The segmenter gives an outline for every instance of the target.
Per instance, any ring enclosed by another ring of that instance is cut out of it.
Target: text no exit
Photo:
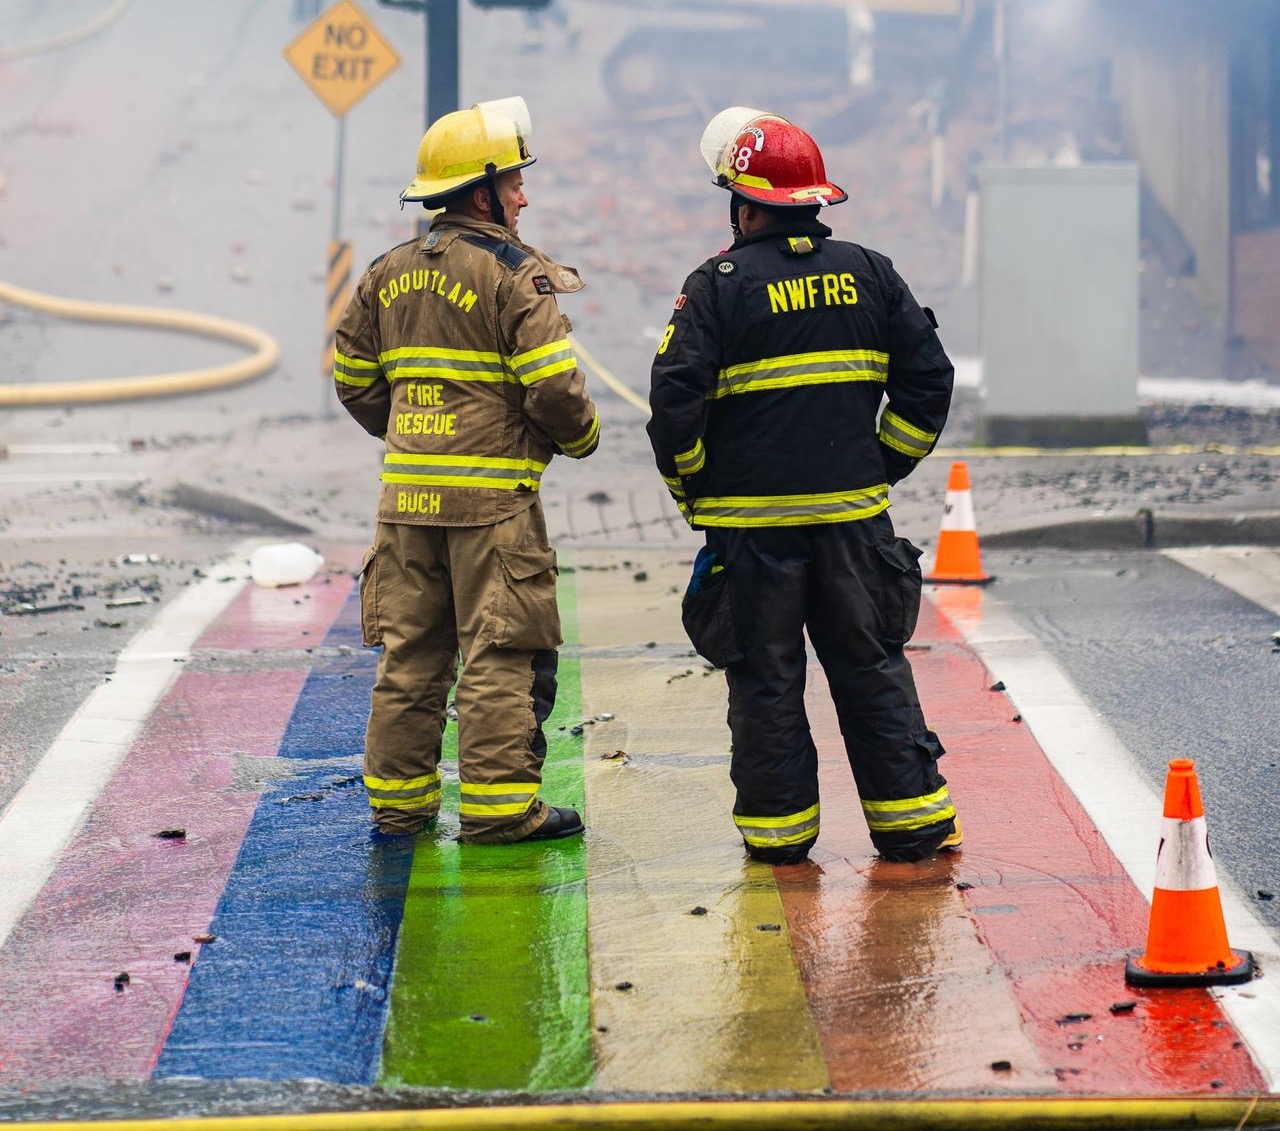
[[[399,66],[401,59],[352,0],[339,0],[303,31],[284,52],[285,57],[316,94],[334,114],[341,116],[361,98]]]

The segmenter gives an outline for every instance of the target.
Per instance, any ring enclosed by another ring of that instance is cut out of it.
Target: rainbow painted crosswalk
[[[812,669],[808,699],[822,770],[824,832],[810,864],[778,870],[745,861],[732,826],[723,679],[690,653],[679,628],[677,600],[688,565],[675,555],[637,576],[610,553],[582,554],[561,579],[566,637],[543,793],[551,802],[585,807],[586,839],[493,848],[456,843],[457,775],[447,747],[441,827],[413,844],[371,836],[359,762],[376,655],[360,646],[352,548],[329,549],[337,568],[302,588],[262,590],[236,578],[135,731],[120,742],[111,771],[0,947],[0,1088],[177,1079],[299,1081],[501,1095],[1113,1096],[1266,1092],[1270,1077],[1217,999],[1205,991],[1126,988],[1123,956],[1143,935],[1147,903],[959,630],[981,593],[926,604],[912,656],[924,703],[949,748],[943,767],[965,821],[965,850],[919,866],[886,864],[872,855],[819,668]],[[37,797],[19,795],[4,820]]]

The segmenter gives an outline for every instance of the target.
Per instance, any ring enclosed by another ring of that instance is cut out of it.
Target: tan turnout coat
[[[598,446],[599,420],[569,340],[570,321],[560,312],[554,295],[582,289],[577,273],[516,240],[506,228],[447,212],[435,217],[427,234],[391,249],[368,266],[337,328],[334,375],[339,401],[368,433],[386,439],[377,518],[384,522],[452,526],[489,525],[530,507],[547,465],[556,453],[582,459]]]

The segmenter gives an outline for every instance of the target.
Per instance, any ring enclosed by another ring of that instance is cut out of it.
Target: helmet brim
[[[787,207],[832,206],[849,200],[847,192],[831,181],[798,189],[777,189],[752,186],[744,186],[740,183],[729,182],[726,178],[720,178],[715,182],[746,202],[767,205],[771,207]]]

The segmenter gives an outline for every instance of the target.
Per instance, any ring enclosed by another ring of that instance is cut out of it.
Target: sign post
[[[322,375],[331,376],[336,325],[351,293],[351,244],[340,239],[346,112],[401,65],[399,55],[381,35],[353,0],[339,0],[307,26],[284,51],[284,57],[338,120],[332,236],[328,246],[325,325],[327,338],[322,364]],[[332,396],[325,396],[326,413],[332,413]]]

